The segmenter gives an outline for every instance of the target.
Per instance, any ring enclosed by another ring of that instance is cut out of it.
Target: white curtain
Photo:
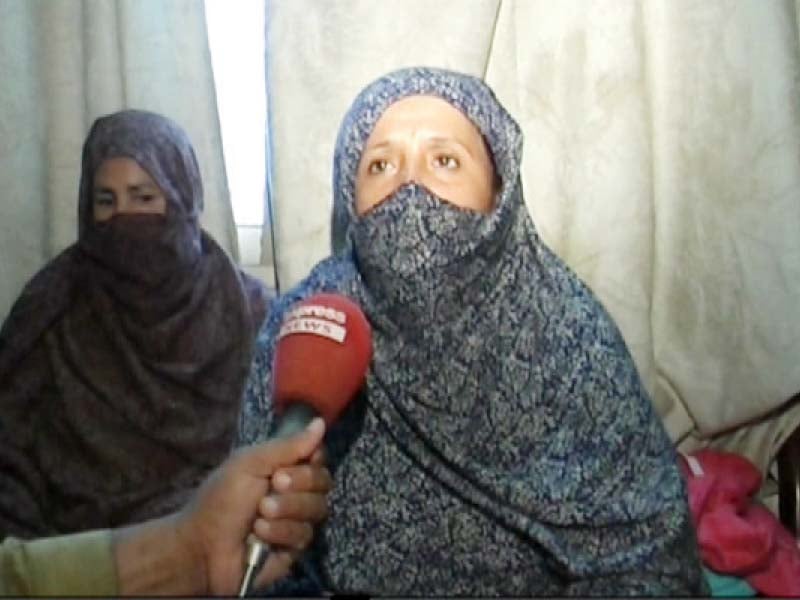
[[[800,423],[800,405],[780,410],[800,388],[800,54],[796,0],[438,0],[353,1],[267,0],[267,64],[273,146],[272,177],[279,279],[283,291],[302,278],[316,261],[329,253],[332,148],[340,120],[356,93],[369,81],[391,69],[414,64],[448,67],[484,77],[523,127],[525,137],[523,184],[529,209],[545,241],[590,285],[618,322],[670,434],[685,446],[712,443],[745,453],[764,470],[782,440]]]
[[[152,110],[173,118],[186,129],[195,146],[205,184],[204,226],[226,250],[236,257],[236,239],[225,174],[202,0],[0,0],[0,135],[0,320],[4,317],[26,281],[53,256],[77,238],[77,197],[82,142],[94,118],[126,107]]]

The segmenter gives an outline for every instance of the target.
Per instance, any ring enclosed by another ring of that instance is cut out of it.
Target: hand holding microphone
[[[275,351],[272,372],[273,401],[277,419],[270,439],[280,439],[304,429],[314,417],[321,416],[328,426],[336,420],[363,384],[372,354],[371,329],[366,318],[358,306],[341,295],[320,293],[312,296],[296,304],[287,313],[282,324]],[[247,595],[251,590],[254,578],[265,558],[266,548],[255,536],[251,536],[248,550],[247,569],[238,595]]]

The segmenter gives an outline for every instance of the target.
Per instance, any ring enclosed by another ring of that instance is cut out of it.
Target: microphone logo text
[[[278,340],[288,335],[304,333],[327,338],[343,344],[347,332],[344,326],[346,322],[346,316],[344,312],[328,307],[316,305],[307,305],[293,309],[287,313],[279,333]]]

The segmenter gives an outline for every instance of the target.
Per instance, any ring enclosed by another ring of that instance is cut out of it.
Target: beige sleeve
[[[0,595],[53,596],[79,596],[83,595],[112,596],[117,594],[117,578],[111,541],[111,533],[106,530],[99,530],[30,541],[24,541],[13,538],[6,538],[0,547]]]

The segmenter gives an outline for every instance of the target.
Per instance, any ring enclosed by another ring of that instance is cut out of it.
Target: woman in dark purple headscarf
[[[265,287],[240,271],[197,221],[203,206],[202,182],[194,152],[184,131],[172,121],[150,112],[127,110],[96,120],[84,145],[80,188],[78,241],[41,270],[26,286],[0,331],[0,536],[31,537],[125,524],[166,513],[183,503],[188,493],[230,450],[256,333],[265,315],[268,298]]]

